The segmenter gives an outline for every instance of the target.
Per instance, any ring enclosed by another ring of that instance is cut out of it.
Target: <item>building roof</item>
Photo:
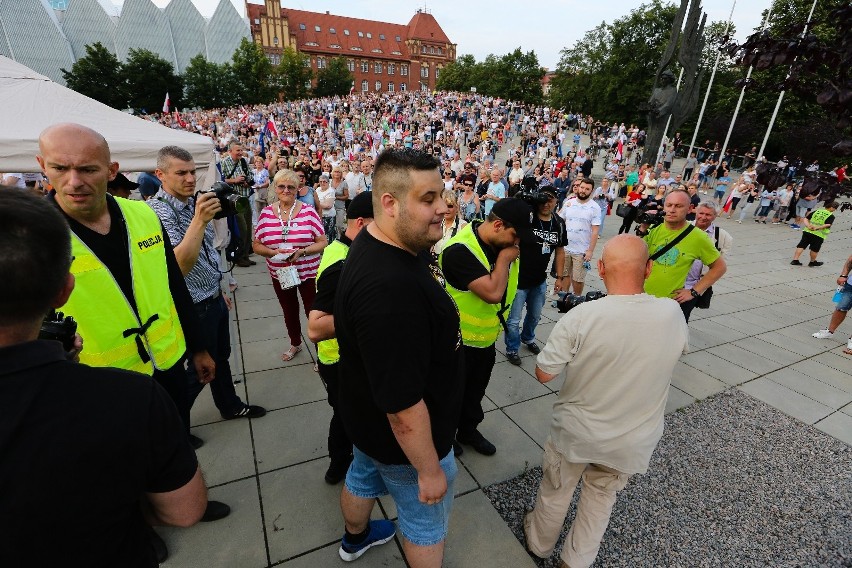
[[[419,11],[407,25],[390,23],[309,11],[282,8],[282,14],[288,21],[290,33],[295,35],[299,50],[308,53],[335,55],[352,57],[365,56],[372,58],[395,60],[409,60],[411,55],[405,41],[409,39],[418,39],[437,44],[451,43],[432,15]],[[247,3],[247,15],[252,25],[256,19],[267,14],[265,5]]]

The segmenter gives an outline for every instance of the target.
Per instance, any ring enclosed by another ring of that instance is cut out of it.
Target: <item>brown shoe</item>
[[[254,264],[256,264],[251,261],[247,259],[243,258],[244,259],[239,259],[235,261],[234,265],[241,267],[249,267]]]

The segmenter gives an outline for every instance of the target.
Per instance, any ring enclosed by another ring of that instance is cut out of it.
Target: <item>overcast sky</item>
[[[402,24],[406,24],[419,8],[424,8],[433,14],[451,41],[457,44],[457,55],[472,53],[478,61],[490,53],[502,55],[520,46],[524,52],[534,49],[542,66],[555,69],[559,60],[561,48],[572,45],[586,32],[604,21],[610,22],[625,15],[641,3],[635,0],[539,0],[530,4],[518,2],[504,3],[491,0],[394,0],[346,0],[282,0],[282,6],[318,12],[329,11],[333,14]],[[738,39],[745,39],[760,23],[761,11],[769,7],[771,0],[738,0],[734,15]],[[703,7],[708,16],[708,21],[727,21],[733,0],[703,0]],[[213,13],[219,0],[192,0],[202,15],[209,18]],[[244,0],[231,0],[240,15],[245,16]],[[170,0],[152,0],[157,5],[164,8]],[[508,6],[520,6],[526,9],[507,9]]]

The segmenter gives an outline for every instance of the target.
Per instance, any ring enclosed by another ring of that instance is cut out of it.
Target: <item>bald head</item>
[[[599,272],[604,281],[608,293],[613,295],[642,293],[644,288],[644,281],[650,272],[649,255],[646,243],[635,235],[621,234],[609,240],[604,247],[599,265]]]
[[[39,134],[39,146],[41,155],[44,156],[45,152],[57,147],[63,148],[83,146],[102,154],[106,162],[110,162],[110,151],[107,141],[101,134],[90,128],[76,123],[60,123],[48,127]]]

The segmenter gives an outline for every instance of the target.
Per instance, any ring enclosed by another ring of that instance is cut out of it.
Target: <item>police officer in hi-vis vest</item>
[[[339,350],[335,334],[333,308],[339,278],[352,241],[373,219],[372,192],[363,192],[352,199],[346,210],[347,222],[346,230],[340,239],[333,241],[323,252],[316,279],[317,292],[308,319],[308,334],[310,341],[317,342],[317,351],[319,362],[318,369],[328,391],[328,401],[334,412],[329,425],[328,444],[330,464],[324,478],[327,483],[334,485],[343,480],[353,458],[352,444],[347,435],[337,410],[338,388],[339,384],[338,375]]]
[[[505,198],[497,201],[484,222],[473,222],[462,229],[448,241],[439,259],[448,291],[455,301],[459,310],[464,353],[466,383],[456,441],[473,447],[480,454],[493,455],[497,448],[476,429],[484,418],[481,402],[490,379],[496,356],[495,344],[501,328],[505,329],[508,313],[517,290],[519,263],[519,241],[534,242],[532,230],[533,210],[526,202],[515,198]],[[457,443],[454,447],[457,456],[463,452]]]
[[[809,248],[810,260],[808,267],[816,267],[820,266],[824,263],[816,260],[819,252],[823,243],[830,231],[831,226],[835,219],[834,213],[838,206],[837,201],[828,201],[823,207],[812,212],[806,215],[801,239],[796,248],[791,265],[802,265],[799,259],[805,248]]]
[[[85,342],[79,361],[91,366],[120,368],[150,375],[163,386],[176,404],[188,436],[190,423],[184,363],[188,353],[197,370],[200,382],[207,383],[215,377],[215,363],[204,348],[193,304],[171,246],[156,214],[146,203],[117,198],[107,194],[107,184],[118,172],[119,164],[112,161],[107,141],[97,132],[79,124],[64,123],[48,127],[39,137],[40,154],[36,158],[54,190],[49,196],[65,216],[70,226],[73,261],[70,269],[76,280],[75,288],[63,310],[77,320],[79,333]],[[211,500],[203,521],[225,517],[229,511],[226,505]]]

